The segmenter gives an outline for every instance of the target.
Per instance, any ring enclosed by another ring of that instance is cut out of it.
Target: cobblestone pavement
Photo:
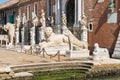
[[[41,58],[43,57],[39,55],[34,55],[22,53],[17,52],[8,50],[9,49],[4,48],[0,48],[0,67],[10,66],[13,65],[11,66],[18,65],[29,64],[44,63],[56,62],[58,59],[58,57],[50,59],[50,57],[46,56],[45,58]],[[82,59],[78,59],[79,62],[79,60],[82,61],[92,62],[97,65],[100,64],[120,64],[120,60],[118,59],[110,59],[103,61],[99,61],[87,60],[80,58]],[[63,56],[63,58],[61,55],[61,62],[62,60],[68,61],[72,61],[70,60],[69,59],[67,60],[67,58]],[[72,59],[73,62],[75,60]]]
[[[22,53],[20,53],[8,50],[4,48],[0,48],[0,67],[2,67],[12,65],[19,65],[26,64],[35,63],[48,62],[52,62],[52,60],[40,57],[40,56],[33,55]]]

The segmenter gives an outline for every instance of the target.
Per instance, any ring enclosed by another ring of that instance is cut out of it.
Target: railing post
[[[42,51],[43,49],[43,58],[45,58],[45,49],[43,47]]]
[[[32,45],[30,48],[30,52],[32,55]]]

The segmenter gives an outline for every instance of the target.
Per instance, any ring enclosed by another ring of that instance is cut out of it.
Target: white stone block
[[[78,51],[66,51],[66,57],[71,58],[79,58],[84,57],[82,58],[87,57],[89,57],[89,50],[85,49]]]

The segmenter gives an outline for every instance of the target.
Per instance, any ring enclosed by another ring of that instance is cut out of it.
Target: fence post
[[[42,51],[43,49],[43,58],[45,58],[45,49],[43,47]]]
[[[60,61],[60,50],[58,50],[58,61]]]

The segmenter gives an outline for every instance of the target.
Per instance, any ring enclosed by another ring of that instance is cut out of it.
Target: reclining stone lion
[[[61,46],[69,45],[69,41],[68,36],[66,36],[63,34],[55,34],[52,29],[51,27],[46,27],[45,30],[45,39],[47,39],[43,42],[39,43],[39,46],[42,48],[48,47]],[[84,42],[80,41],[76,39],[74,38],[76,37],[71,37],[73,36],[69,37],[74,39],[71,39],[71,43],[74,45],[84,48],[88,48],[86,46],[88,45]]]

